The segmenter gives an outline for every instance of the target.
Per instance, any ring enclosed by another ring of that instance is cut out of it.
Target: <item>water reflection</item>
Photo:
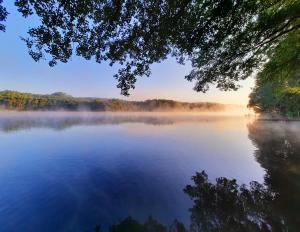
[[[147,232],[246,231],[299,231],[300,188],[299,181],[300,124],[258,121],[250,122],[247,127],[244,120],[220,116],[176,115],[121,115],[95,114],[90,115],[76,114],[64,114],[46,115],[42,114],[20,114],[0,115],[0,131],[5,132],[15,131],[17,133],[0,133],[0,144],[2,153],[0,157],[0,231],[19,231],[18,226],[27,231],[72,231]],[[42,130],[20,131],[32,128],[50,128],[58,130],[74,127],[73,129],[60,131]],[[254,160],[253,152],[257,161],[265,171],[264,180],[258,172],[262,170]],[[188,180],[198,170],[191,182]],[[100,224],[93,228],[96,223]]]
[[[255,155],[257,160],[266,171],[265,182],[266,187],[271,191],[277,194],[276,197],[272,203],[272,212],[284,219],[288,231],[299,231],[300,227],[300,145],[300,122],[291,122],[285,123],[256,121],[256,122],[249,125],[249,137],[253,142],[257,149]]]
[[[156,220],[151,217],[150,217],[143,223],[141,223],[131,217],[128,217],[122,220],[121,220],[117,223],[110,226],[109,231],[110,232],[185,232],[189,231],[185,228],[185,225],[177,220],[173,220],[175,221],[168,227],[162,224]],[[101,230],[101,226],[97,225],[99,226],[94,227],[96,232],[100,232]]]
[[[215,122],[227,120],[232,120],[232,116],[227,117],[221,114],[220,115],[216,114],[212,115],[208,114],[177,114],[159,113],[161,114],[153,113],[103,113],[65,112],[32,112],[34,113],[26,112],[11,113],[5,112],[7,113],[0,113],[0,131],[9,132],[37,128],[49,128],[57,130],[62,130],[76,126],[88,125],[92,126],[99,125],[113,125],[135,123],[153,125],[171,125],[175,123],[186,122],[197,122],[202,121],[211,122]]]
[[[275,201],[279,197],[277,193],[273,192],[267,187],[255,181],[251,182],[249,186],[243,185],[238,185],[235,179],[229,179],[222,177],[216,179],[215,183],[210,182],[204,170],[193,177],[194,185],[188,185],[184,190],[191,198],[193,200],[194,204],[190,211],[191,211],[191,231],[262,231],[288,231],[284,215],[278,214],[273,211],[273,206]]]
[[[223,177],[217,178],[214,182],[210,181],[205,171],[198,173],[192,177],[193,184],[188,185],[184,188],[184,192],[192,199],[193,205],[190,209],[190,224],[188,228],[182,223],[176,220],[169,228],[150,217],[145,223],[141,223],[130,217],[124,219],[110,227],[109,232],[152,232],[156,231],[167,232],[185,232],[189,231],[194,232],[202,231],[213,232],[223,231],[242,232],[264,231],[268,232],[275,231],[290,231],[294,232],[299,231],[300,227],[300,165],[300,156],[299,123],[281,123],[256,121],[248,125],[249,133],[249,137],[253,142],[257,149],[255,155],[257,160],[266,170],[265,180],[263,184],[253,181],[247,185],[243,184],[239,185],[235,179],[230,179]],[[95,228],[100,231],[100,227]]]

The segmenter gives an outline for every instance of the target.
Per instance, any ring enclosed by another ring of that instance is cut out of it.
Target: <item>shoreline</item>
[[[262,114],[257,117],[258,120],[265,121],[300,121],[300,118],[298,117],[287,117],[279,115],[266,115]]]
[[[288,119],[284,118],[280,119],[271,119],[259,118],[256,120],[263,121],[276,121],[285,122],[300,121],[299,117],[297,120],[297,118],[293,119]]]

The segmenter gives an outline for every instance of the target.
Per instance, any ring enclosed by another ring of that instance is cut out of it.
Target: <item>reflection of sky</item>
[[[32,128],[28,130],[19,130],[12,133],[0,132],[0,145],[1,149],[0,164],[0,231],[8,231],[16,225],[26,231],[34,231],[29,228],[44,231],[39,228],[48,228],[51,232],[76,227],[81,231],[97,223],[112,223],[122,217],[130,215],[139,219],[152,215],[164,223],[170,223],[175,217],[184,222],[188,220],[189,199],[182,191],[185,185],[190,183],[190,178],[197,171],[206,170],[211,179],[221,176],[236,178],[240,182],[247,183],[252,180],[262,181],[263,171],[253,157],[254,147],[248,138],[247,121],[241,118],[226,119],[215,122],[197,121],[158,125],[136,123],[92,125],[86,126],[81,124],[59,131],[46,128]]]
[[[29,57],[24,43],[20,40],[19,36],[26,36],[26,32],[30,25],[38,22],[31,20],[26,20],[17,13],[13,4],[14,1],[3,1],[10,13],[6,23],[7,29],[5,33],[0,32],[0,48],[1,52],[0,63],[0,67],[1,71],[0,76],[1,89],[11,89],[39,93],[49,93],[59,91],[66,92],[75,96],[117,97],[121,98],[113,76],[117,71],[117,67],[110,67],[107,63],[98,64],[93,61],[86,61],[75,56],[68,64],[59,64],[53,68],[47,67],[47,62],[43,61],[36,63]],[[191,69],[189,65],[184,66],[177,64],[173,59],[169,59],[159,64],[152,65],[152,75],[148,78],[142,78],[137,82],[136,89],[132,91],[132,96],[125,99],[134,100],[140,100],[152,98],[162,98],[186,101],[212,101],[226,103],[237,103],[246,104],[248,100],[248,95],[253,84],[253,80],[251,79],[241,82],[243,88],[236,92],[223,92],[213,89],[205,94],[196,92],[192,90],[194,84],[185,80],[184,77]]]

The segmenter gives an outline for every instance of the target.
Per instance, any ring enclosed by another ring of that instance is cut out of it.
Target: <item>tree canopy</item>
[[[111,65],[117,63],[120,67],[115,76],[122,94],[128,95],[130,89],[134,88],[137,77],[151,74],[150,65],[163,60],[170,56],[174,56],[180,64],[190,60],[193,69],[185,78],[190,81],[195,81],[195,90],[206,92],[211,84],[215,84],[219,88],[223,90],[238,89],[237,81],[246,78],[257,68],[264,63],[275,47],[290,33],[295,31],[299,32],[300,24],[299,18],[300,6],[300,0],[266,0],[262,1],[250,0],[219,0],[215,1],[205,0],[81,0],[74,1],[59,0],[15,0],[15,5],[25,18],[34,15],[39,19],[40,25],[29,29],[27,38],[23,38],[27,45],[30,54],[34,60],[47,59],[51,67],[59,62],[66,62],[75,54],[89,60],[94,59],[98,62],[109,61]],[[5,21],[7,14],[5,8],[0,6],[0,22]],[[0,24],[0,30],[5,30],[4,25]]]
[[[5,21],[7,17],[8,13],[5,7],[2,6],[3,0],[0,0],[0,31],[5,31],[5,25],[2,23],[1,22]]]
[[[254,89],[250,96],[249,107],[253,107],[256,112],[279,113],[286,116],[296,117],[300,117],[300,39],[300,33],[295,32],[290,34],[281,42],[279,44],[271,55],[269,60],[258,74],[256,78],[256,84]]]

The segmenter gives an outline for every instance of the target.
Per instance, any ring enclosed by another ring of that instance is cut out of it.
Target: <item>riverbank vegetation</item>
[[[128,101],[117,99],[93,98],[84,98],[74,97],[61,92],[46,95],[38,94],[24,93],[6,90],[7,91],[0,91],[0,108],[4,110],[31,111],[30,110],[34,111],[38,110],[42,111],[51,110],[83,111],[160,111],[185,111],[189,112],[198,111],[202,112],[213,111],[211,112],[224,111],[227,109],[227,105],[216,103],[203,102],[201,103],[194,103],[180,102],[171,100],[157,99],[142,101]]]
[[[258,74],[256,78],[256,82],[255,87],[250,95],[249,106],[259,113],[275,114],[290,118],[300,117],[300,35],[299,30],[287,36],[276,48],[274,52],[270,56],[269,60]]]

